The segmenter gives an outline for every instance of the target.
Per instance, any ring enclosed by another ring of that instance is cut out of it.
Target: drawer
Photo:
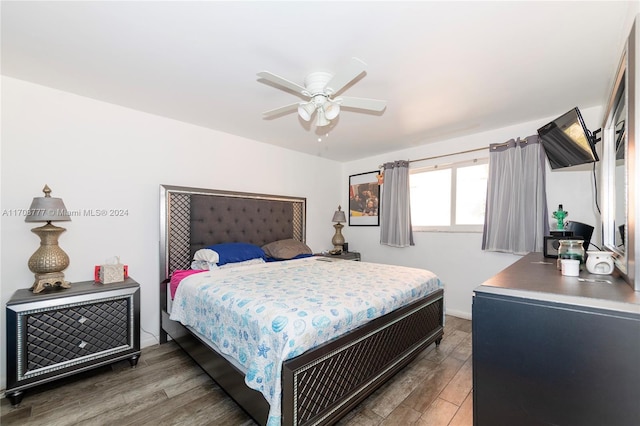
[[[19,368],[21,375],[28,376],[30,372],[96,354],[119,347],[129,347],[131,343],[129,329],[129,301],[125,298],[63,309],[41,312],[30,314],[26,313],[22,322],[25,327],[25,334],[19,333],[24,336],[26,355],[25,360]]]

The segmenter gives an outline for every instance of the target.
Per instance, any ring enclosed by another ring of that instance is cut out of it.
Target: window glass
[[[449,226],[451,221],[451,169],[444,169],[442,170],[434,170],[422,173],[410,174],[410,181],[411,220],[414,227],[433,226]]]
[[[484,221],[488,172],[488,164],[487,159],[459,163],[442,165],[426,168],[417,168],[412,170],[410,176],[410,190],[412,223],[414,231],[462,231],[481,232]]]

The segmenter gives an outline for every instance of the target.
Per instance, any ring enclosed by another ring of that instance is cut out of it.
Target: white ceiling
[[[1,74],[92,98],[334,160],[346,161],[561,114],[574,107],[585,108],[604,104],[632,17],[638,11],[638,2],[456,2],[251,2],[173,1],[105,2],[83,1],[59,2],[1,1]],[[316,141],[322,133],[292,113],[266,121],[261,113],[303,99],[257,80],[256,72],[267,70],[302,85],[306,74],[320,70],[336,72],[354,56],[368,63],[367,73],[344,91],[344,95],[388,100],[386,111],[379,115],[343,110],[321,142]]]

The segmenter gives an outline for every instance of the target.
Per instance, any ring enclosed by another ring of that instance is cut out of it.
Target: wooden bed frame
[[[175,270],[188,269],[195,251],[209,244],[241,241],[261,245],[289,237],[305,242],[306,198],[244,193],[160,185],[160,275],[162,279],[160,295],[160,343],[166,343],[169,337],[191,356],[257,423],[264,425],[267,421],[269,406],[262,394],[246,386],[243,373],[222,356],[214,351],[205,340],[178,322],[170,320],[167,310],[167,289],[170,276]],[[417,356],[425,348],[433,343],[439,344],[442,338],[444,321],[443,290],[441,289],[419,300],[377,319],[341,337],[326,343],[284,363],[282,375],[282,425],[332,424],[343,416]]]

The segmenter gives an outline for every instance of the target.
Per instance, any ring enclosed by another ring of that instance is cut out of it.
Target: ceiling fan
[[[269,118],[297,110],[300,117],[309,122],[315,113],[317,116],[316,123],[318,127],[326,126],[339,115],[341,107],[351,108],[361,110],[380,112],[386,108],[386,101],[373,99],[352,97],[335,96],[340,92],[351,82],[366,70],[366,64],[358,58],[353,58],[347,67],[338,74],[322,71],[312,72],[304,78],[304,86],[300,85],[267,71],[256,73],[259,77],[274,84],[293,91],[305,98],[306,102],[298,102],[262,113],[264,118]]]

